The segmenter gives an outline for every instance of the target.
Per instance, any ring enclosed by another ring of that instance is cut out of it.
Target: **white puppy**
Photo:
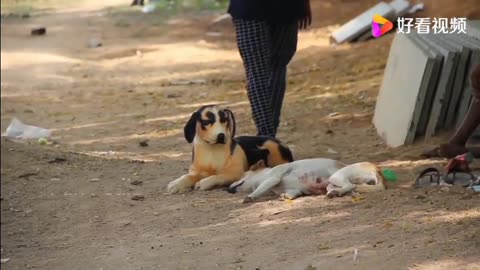
[[[379,191],[385,189],[383,177],[379,170],[374,164],[366,162],[353,164],[347,166],[335,160],[322,158],[310,159],[298,160],[290,163],[279,165],[273,168],[266,168],[262,161],[253,166],[250,171],[246,172],[243,178],[229,186],[228,192],[234,193],[238,191],[251,192],[245,199],[244,203],[252,202],[257,198],[273,190],[276,194],[283,194],[283,198],[294,199],[302,195],[316,195],[326,193],[329,198],[343,195],[354,190],[362,193]]]

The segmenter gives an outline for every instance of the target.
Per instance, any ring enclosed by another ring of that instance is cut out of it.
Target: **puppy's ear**
[[[236,124],[233,112],[232,111],[228,109],[224,109],[224,110],[228,115],[228,126],[231,132],[231,137],[233,138],[235,137],[236,129]]]
[[[198,119],[199,114],[198,111],[193,113],[188,121],[184,127],[184,135],[186,140],[190,143],[192,143],[194,138],[196,134],[196,126]]]
[[[261,169],[268,167],[266,161],[268,153],[268,150],[266,149],[260,149],[256,152],[260,155],[259,159],[260,158],[255,164],[251,165],[249,170],[253,171]]]
[[[259,160],[256,164],[255,163],[256,169],[261,169],[266,168],[265,160],[263,159]]]

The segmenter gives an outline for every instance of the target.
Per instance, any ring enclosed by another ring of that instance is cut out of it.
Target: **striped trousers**
[[[262,21],[234,19],[234,23],[238,48],[245,68],[247,83],[247,92],[251,107],[253,119],[257,129],[258,135],[270,136],[275,137],[280,121],[280,115],[286,87],[287,65],[295,54],[297,45],[298,23],[296,22],[289,24],[272,24]]]

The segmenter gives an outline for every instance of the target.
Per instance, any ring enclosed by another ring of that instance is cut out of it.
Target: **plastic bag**
[[[9,138],[32,139],[46,138],[50,136],[51,134],[51,130],[39,127],[24,124],[19,120],[17,118],[13,118],[4,135],[5,136]]]

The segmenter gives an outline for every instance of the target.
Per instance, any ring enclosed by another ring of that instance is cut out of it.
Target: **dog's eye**
[[[213,122],[209,120],[200,120],[200,124],[203,126],[207,126],[213,124]]]
[[[219,114],[220,122],[223,123],[227,122],[228,118],[226,113],[223,111],[219,111]]]

